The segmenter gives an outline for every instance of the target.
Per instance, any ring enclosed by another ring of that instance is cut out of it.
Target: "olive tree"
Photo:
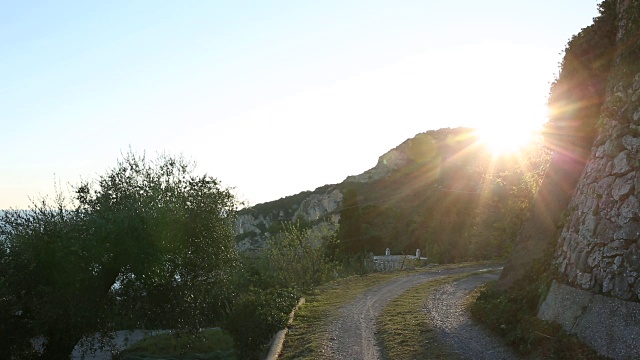
[[[237,203],[232,193],[211,176],[194,174],[195,165],[183,159],[163,155],[152,161],[129,152],[111,169],[94,181],[83,181],[74,187],[69,200],[58,194],[54,201],[41,200],[25,211],[11,210],[3,214],[0,224],[0,353],[19,358],[31,357],[52,359],[67,358],[79,340],[96,333],[107,334],[125,322],[131,325],[165,327],[184,330],[195,330],[215,322],[224,310],[229,282],[238,260],[234,239],[233,226]]]

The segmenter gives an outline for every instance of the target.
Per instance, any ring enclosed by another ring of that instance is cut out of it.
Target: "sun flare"
[[[512,126],[512,127],[501,126],[499,127],[485,127],[476,130],[475,134],[477,137],[480,144],[485,146],[495,155],[517,154],[523,149],[532,143],[540,133],[539,130],[525,127]]]

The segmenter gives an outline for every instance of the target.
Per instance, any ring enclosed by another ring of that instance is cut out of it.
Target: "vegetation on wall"
[[[507,344],[526,357],[549,359],[604,359],[574,336],[566,334],[559,325],[546,322],[537,318],[537,313],[541,301],[547,294],[554,272],[549,265],[553,254],[549,253],[534,263],[529,272],[506,292],[500,291],[495,287],[495,283],[490,283],[477,290],[477,297],[470,307],[472,318],[485,326],[490,330],[504,339]]]
[[[606,0],[599,5],[600,15],[594,19],[593,24],[585,28],[579,33],[571,38],[565,49],[559,76],[551,86],[548,103],[550,110],[549,121],[546,127],[546,138],[548,143],[554,150],[572,153],[589,150],[595,137],[608,84],[610,71],[616,52],[617,17],[616,8],[616,1]]]
[[[617,6],[619,2],[612,0],[605,0],[599,6],[600,15],[594,19],[593,23],[571,38],[566,47],[558,79],[552,84],[549,97],[550,117],[545,136],[548,146],[557,151],[581,160],[585,163],[598,131],[604,122],[620,118],[621,109],[611,102],[616,96],[607,96],[617,93],[615,87],[622,81],[628,81],[639,69],[637,53],[638,35],[633,35],[634,29],[640,29],[637,14],[637,5],[629,5],[633,10],[623,15],[627,20],[633,19],[637,22],[627,22],[629,30],[623,37],[624,48],[618,48],[618,25],[620,21]],[[505,292],[490,286],[482,290],[472,308],[474,318],[483,323],[523,353],[534,353],[533,357],[597,359],[603,358],[571,336],[564,334],[559,325],[545,322],[536,317],[540,304],[544,300],[552,279],[558,276],[556,269],[552,265],[552,247],[544,256],[536,260],[528,271]],[[630,50],[637,55],[632,59],[628,55]]]

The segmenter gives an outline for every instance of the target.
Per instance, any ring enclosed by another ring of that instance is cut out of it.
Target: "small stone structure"
[[[429,258],[425,257],[421,257],[421,253],[420,249],[416,249],[416,255],[391,255],[390,249],[386,248],[384,256],[376,256],[372,255],[365,261],[365,265],[370,269],[376,271],[390,271],[397,270],[412,269],[421,264],[426,264]]]

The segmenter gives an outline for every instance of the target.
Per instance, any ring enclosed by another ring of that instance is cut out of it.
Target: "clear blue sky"
[[[64,186],[105,173],[130,146],[135,152],[181,154],[198,162],[198,171],[209,173],[235,189],[239,197],[252,205],[338,181],[374,166],[379,155],[419,132],[444,127],[491,124],[531,124],[543,122],[545,98],[567,40],[597,16],[597,1],[572,0],[506,1],[126,1],[5,1],[0,1],[0,142],[3,148],[0,158],[0,208],[25,208],[31,197],[54,194],[54,180]]]

